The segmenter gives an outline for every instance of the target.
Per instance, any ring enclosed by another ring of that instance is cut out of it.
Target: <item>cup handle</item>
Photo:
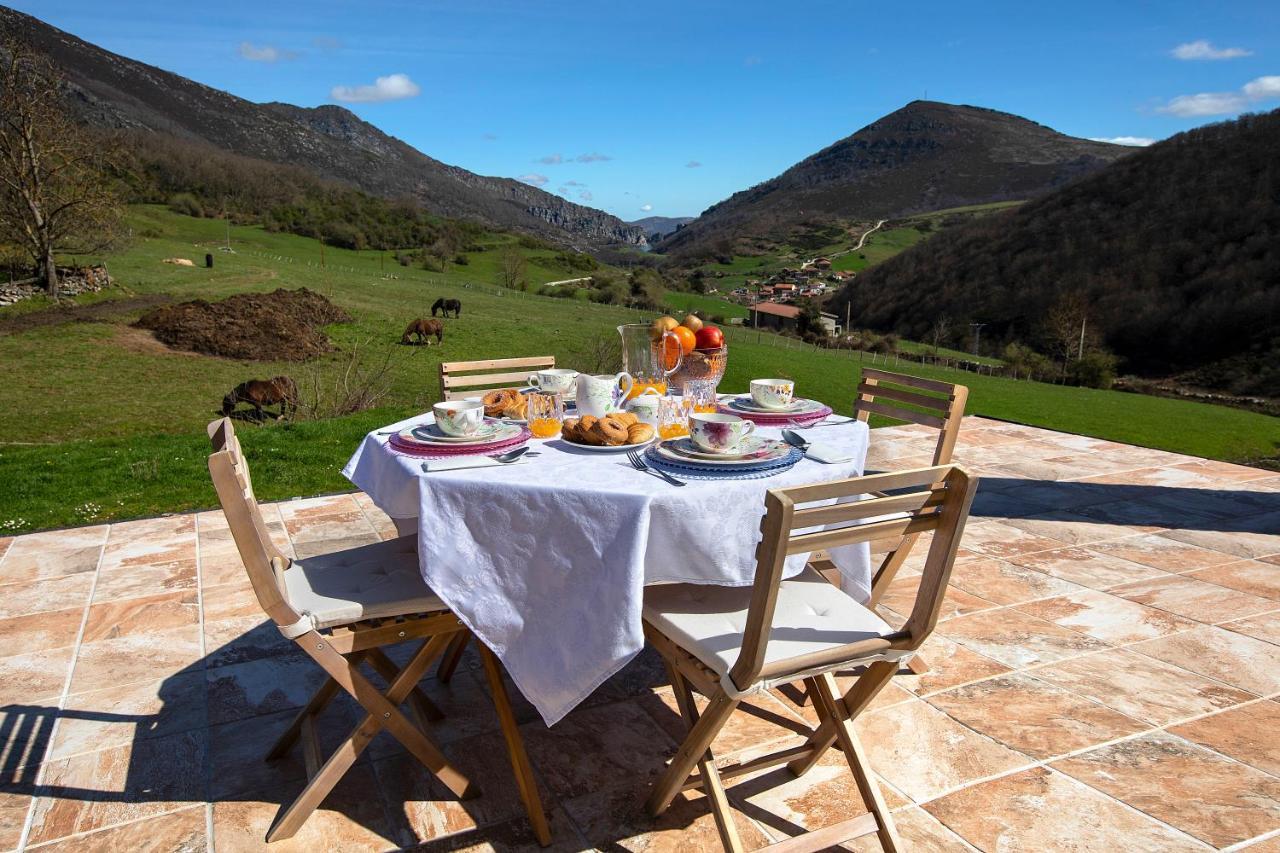
[[[534,388],[541,389],[540,381],[537,374],[533,373],[528,376],[526,383]]]
[[[617,399],[625,399],[630,393],[634,385],[634,380],[632,376],[625,372],[621,372],[615,376],[615,382],[621,392],[621,396]]]
[[[756,427],[756,423],[750,420],[744,420],[743,424],[744,426],[742,437],[744,439],[751,435]]]
[[[669,331],[664,331],[662,341],[662,346],[661,350],[663,361],[662,367],[664,371],[664,378],[668,377],[678,371],[682,365],[683,359],[683,348],[679,340],[676,335]],[[665,369],[665,358],[668,338],[675,344],[675,353],[676,357],[674,366],[669,369]]]

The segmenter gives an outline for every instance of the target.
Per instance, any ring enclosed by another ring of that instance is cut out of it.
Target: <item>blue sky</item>
[[[15,7],[111,50],[255,101],[279,100],[307,106],[338,102],[435,158],[484,174],[518,177],[631,220],[648,215],[693,215],[737,190],[768,179],[804,157],[916,98],[975,104],[1020,114],[1073,136],[1158,138],[1246,111],[1280,108],[1280,2],[1087,2],[866,4],[850,2],[485,2],[246,2],[235,0],[200,5],[152,0],[9,0]]]

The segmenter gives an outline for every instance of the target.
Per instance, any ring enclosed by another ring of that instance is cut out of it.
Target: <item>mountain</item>
[[[696,217],[673,217],[651,216],[636,220],[632,220],[628,224],[641,228],[644,234],[650,237],[655,235],[662,237],[675,232],[681,227],[693,221]]]
[[[1063,336],[1074,342],[1079,332],[1054,333],[1052,320],[1064,302],[1080,305],[1072,330],[1087,319],[1087,330],[1123,359],[1126,371],[1153,377],[1180,376],[1184,382],[1230,392],[1280,398],[1280,122],[1279,110],[1184,132],[1124,158],[1096,174],[1012,210],[949,229],[862,274],[835,298],[835,310],[843,316],[845,302],[851,299],[854,324],[892,330],[909,337],[924,335],[939,318],[948,318],[951,330],[966,331],[969,322],[985,322],[981,340],[995,342],[1018,340],[1061,357]]]
[[[1131,148],[1070,137],[1021,117],[989,109],[916,100],[800,162],[777,177],[736,194],[706,210],[678,234],[663,241],[662,251],[683,254],[727,253],[722,244],[745,239],[784,243],[790,231],[804,224],[839,219],[864,221],[974,204],[1031,198],[1084,176],[1132,152]]]
[[[312,173],[388,198],[411,197],[433,214],[475,220],[492,227],[516,229],[569,245],[645,244],[645,232],[599,210],[579,205],[513,179],[483,176],[437,161],[336,105],[307,108],[278,103],[257,104],[154,67],[109,52],[15,10],[0,6],[0,36],[13,37],[50,57],[66,76],[74,108],[87,123],[102,128],[140,129],[207,144],[247,157],[301,167]]]

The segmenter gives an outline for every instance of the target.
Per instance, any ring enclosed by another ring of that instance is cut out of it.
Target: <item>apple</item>
[[[724,346],[724,336],[720,329],[714,326],[704,326],[695,333],[695,348],[700,350],[709,349],[717,349]]]
[[[691,313],[685,317],[681,324],[683,326],[696,334],[704,325],[702,319],[695,314]]]
[[[651,325],[649,333],[652,340],[656,341],[662,338],[664,333],[675,329],[680,324],[673,317],[667,316],[663,316],[654,321]]]

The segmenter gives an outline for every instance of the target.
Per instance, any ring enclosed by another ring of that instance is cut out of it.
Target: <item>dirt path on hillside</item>
[[[173,297],[161,294],[150,294],[83,305],[58,305],[28,313],[0,317],[0,334],[12,334],[41,328],[73,323],[116,322],[135,312],[173,303]]]

